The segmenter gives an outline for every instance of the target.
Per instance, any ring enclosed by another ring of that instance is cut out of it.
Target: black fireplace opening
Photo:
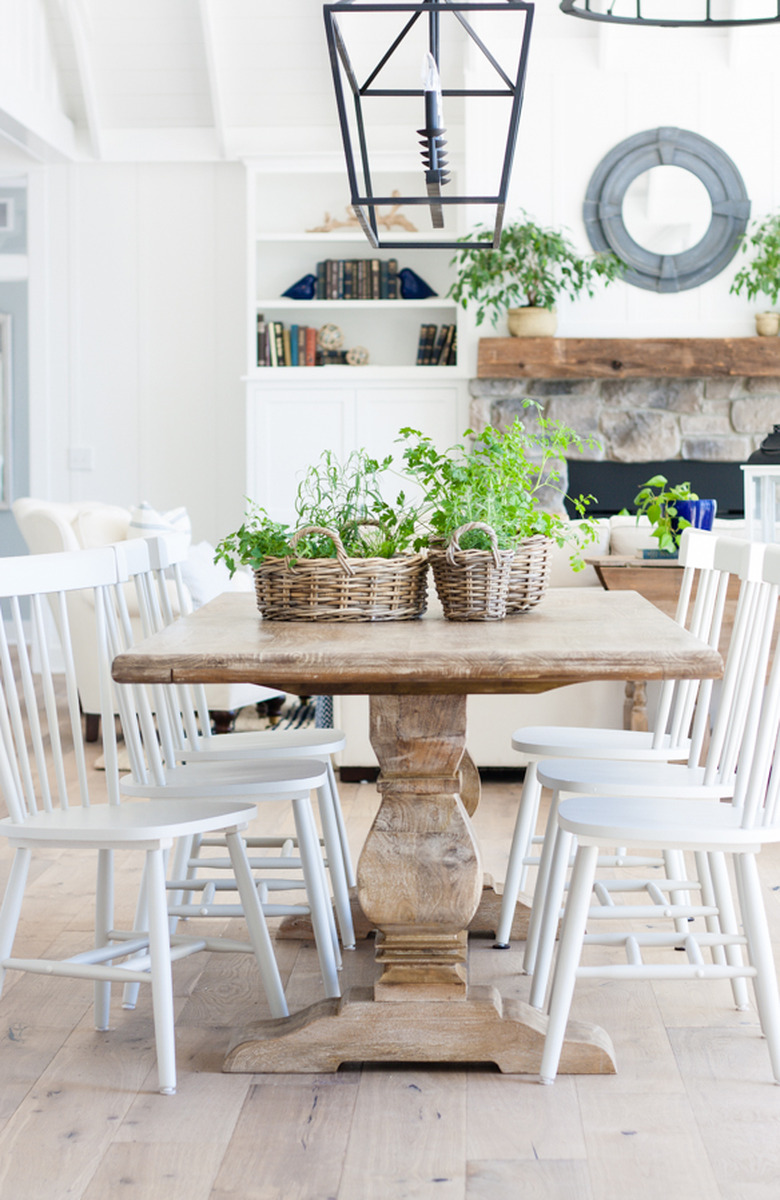
[[[716,498],[718,518],[735,519],[744,517],[743,474],[740,463],[686,460],[649,461],[645,462],[588,461],[577,458],[567,461],[569,479],[568,495],[593,495],[596,501],[588,506],[588,514],[597,517],[608,517],[625,511],[635,513],[634,499],[641,488],[652,476],[664,475],[672,486],[688,481],[693,491],[701,498]],[[578,516],[569,500],[564,504],[570,517]]]

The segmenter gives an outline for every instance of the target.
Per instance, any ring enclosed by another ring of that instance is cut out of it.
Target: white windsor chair
[[[340,996],[338,974],[340,955],[319,840],[311,808],[311,791],[326,786],[327,764],[315,758],[266,758],[254,760],[181,762],[176,750],[186,735],[184,722],[189,710],[178,686],[169,684],[117,685],[118,703],[131,771],[119,781],[123,796],[194,800],[212,797],[245,797],[254,801],[290,801],[299,856],[292,856],[292,838],[275,839],[281,855],[249,860],[250,869],[265,872],[254,880],[266,917],[306,913],[310,916],[326,996]],[[167,884],[171,899],[167,907],[173,930],[181,917],[218,918],[241,916],[243,905],[222,902],[223,893],[238,890],[230,856],[216,865],[221,877],[180,878],[193,839],[181,838],[173,855],[172,877]],[[153,618],[156,584],[150,569],[149,546],[145,538],[113,544],[119,581],[136,585],[143,632],[156,633],[159,622]],[[268,892],[301,887],[299,879],[270,879],[266,876],[280,870],[302,872],[307,904],[272,904]],[[121,618],[112,649],[114,655],[133,644],[124,591],[120,589]],[[124,998],[125,1007],[132,1007],[138,990],[128,984]],[[143,892],[138,920],[143,920]]]
[[[668,680],[662,685],[653,731],[563,726],[520,727],[512,736],[512,747],[528,757],[505,879],[496,943],[497,948],[508,948],[515,908],[520,891],[526,888],[529,866],[538,866],[536,888],[545,889],[548,864],[543,851],[541,859],[532,855],[532,847],[545,839],[534,835],[542,791],[538,770],[538,761],[555,757],[646,764],[699,760],[707,726],[702,716],[691,728],[696,712],[707,714],[712,692],[712,680]],[[717,535],[687,528],[681,536],[680,561],[684,568],[675,619],[701,639],[717,648],[724,611],[728,581],[714,563]],[[525,950],[524,969],[530,973],[534,968],[538,931],[532,914]]]
[[[547,760],[538,765],[538,778],[552,793],[542,858],[544,865],[534,895],[529,930],[536,940],[530,1003],[535,1007],[543,1007],[572,841],[564,836],[556,820],[560,800],[567,795],[629,796],[650,801],[665,799],[718,800],[733,795],[738,754],[749,732],[746,726],[745,698],[753,685],[752,658],[755,654],[755,607],[762,584],[764,546],[742,540],[719,536],[715,549],[715,568],[722,573],[721,585],[732,577],[740,579],[739,594],[717,708],[704,766],[699,766],[695,749],[688,764],[642,764],[570,759]],[[698,875],[695,880],[686,879],[684,855],[673,848],[663,848],[661,860],[627,855],[624,849],[614,856],[599,855],[599,868],[663,862],[666,868],[666,879],[598,879],[596,914],[605,916],[614,903],[612,894],[649,892],[657,915],[663,890],[669,893],[667,911],[681,933],[695,914],[705,916],[710,931],[717,932],[721,919],[717,894],[721,885],[721,871],[712,872],[713,859],[702,856],[697,860]],[[749,1007],[745,980],[734,975],[732,985],[737,1008]],[[712,713],[702,704],[696,714],[696,726],[709,726]],[[726,954],[738,958],[738,951],[713,944],[712,955],[721,962]],[[706,912],[699,906],[690,909],[690,890],[700,891]],[[637,917],[646,909],[636,907]]]
[[[780,1005],[776,973],[756,859],[763,845],[780,840],[780,661],[774,633],[780,585],[780,547],[759,547],[763,554],[762,583],[743,583],[724,679],[722,707],[730,707],[730,717],[716,720],[709,759],[735,777],[731,803],[708,799],[592,795],[568,797],[559,804],[557,820],[561,835],[555,852],[567,858],[572,838],[577,844],[549,1004],[548,1027],[540,1074],[542,1082],[552,1082],[556,1074],[576,978],[682,979],[687,981],[717,979],[752,979],[761,1027],[767,1041],[774,1080],[780,1083]],[[711,922],[710,905],[703,904],[704,928],[692,921],[684,933],[647,929],[650,919],[675,915],[667,901],[638,913],[608,903],[604,913],[591,905],[600,846],[617,843],[638,847],[666,847],[695,854],[700,875],[711,876],[718,922]],[[627,962],[604,965],[579,965],[582,945],[623,947]],[[585,926],[606,913],[612,922],[628,918],[624,929],[602,933],[585,932]],[[684,951],[659,961],[644,961],[642,949]],[[733,897],[726,864],[731,859],[738,895]]]
[[[5,619],[0,620],[0,783],[9,815],[0,822],[0,832],[15,852],[0,914],[0,987],[7,970],[95,980],[95,1025],[100,1030],[108,1029],[111,983],[151,982],[160,1092],[175,1093],[176,1077],[171,962],[200,950],[254,951],[272,1015],[286,1016],[287,1007],[271,941],[239,834],[256,814],[256,806],[245,798],[121,802],[110,668],[110,639],[119,597],[115,554],[110,548],[3,559],[0,592]],[[63,960],[12,956],[32,854],[52,847],[72,852],[94,851],[96,858],[94,947]],[[235,872],[250,942],[200,936],[170,936],[166,909],[165,856],[176,838],[224,831]],[[74,590],[88,590],[94,597],[106,773],[91,780],[85,759],[67,599]],[[144,890],[148,922],[128,932],[114,928],[113,854],[116,849],[139,851],[145,857]],[[64,664],[64,687],[52,669],[51,626],[44,609],[47,598],[56,615]],[[40,669],[35,672],[26,639],[23,604],[29,604]],[[108,803],[98,794],[107,787]]]
[[[177,759],[183,763],[247,761],[258,762],[274,758],[317,757],[325,762],[328,777],[316,791],[327,863],[342,948],[354,949],[355,939],[349,891],[356,883],[332,758],[347,743],[344,734],[338,729],[276,729],[212,734],[204,685],[177,686],[180,718],[174,720]],[[179,611],[184,615],[189,607],[179,564],[187,552],[182,540],[172,535],[148,539],[149,571],[140,570],[135,575],[139,598],[146,611],[150,631],[157,631],[175,620],[169,590],[172,576]],[[196,839],[186,862],[180,861],[178,874],[185,872],[188,879],[195,879],[200,871],[213,866],[213,860],[200,859],[200,850],[220,844],[216,839]],[[246,843],[250,849],[265,849],[273,845],[273,839],[248,837]]]

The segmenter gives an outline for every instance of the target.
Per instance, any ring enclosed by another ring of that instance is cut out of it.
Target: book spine
[[[371,278],[370,299],[380,299],[380,261],[374,258],[370,263]]]
[[[380,299],[389,299],[389,279],[388,264],[387,260],[382,260],[380,263],[380,270],[379,274],[380,282]]]
[[[282,365],[288,367],[292,365],[291,352],[291,335],[290,330],[282,327]]]
[[[268,341],[268,365],[274,367],[278,366],[277,347],[277,342],[276,331],[277,323],[272,321],[268,323],[267,335]]]
[[[296,324],[291,324],[289,332],[290,361],[289,365],[294,366],[299,366],[298,347],[299,326]]]
[[[430,364],[438,364],[441,360],[441,356],[445,346],[449,326],[443,325],[440,329],[438,334],[435,339],[431,354]]]
[[[345,260],[337,260],[337,288],[336,299],[344,299],[344,278]]]
[[[303,366],[306,362],[305,349],[306,326],[298,326],[297,347],[297,365]]]
[[[447,365],[457,365],[457,326],[453,325],[453,334],[447,362]]]
[[[307,366],[315,366],[317,358],[317,331],[315,327],[306,327],[305,336],[305,362]]]
[[[326,261],[317,262],[316,273],[317,280],[316,289],[316,298],[322,300],[327,298]]]
[[[264,359],[265,349],[267,342],[267,326],[262,314],[258,314],[257,327],[257,365],[261,366],[265,365]]]
[[[400,293],[398,274],[398,261],[393,258],[388,260],[388,299],[399,299]]]

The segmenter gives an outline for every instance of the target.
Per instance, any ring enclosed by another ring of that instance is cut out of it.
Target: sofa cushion
[[[81,549],[88,549],[106,546],[126,539],[130,517],[129,509],[112,505],[92,504],[82,508],[74,522],[74,529]]]
[[[658,541],[651,536],[652,526],[647,516],[626,516],[618,515],[610,518],[610,553],[617,556],[634,557],[642,557],[642,551],[646,549],[658,549]]]
[[[131,508],[129,522],[125,536],[129,539],[136,537],[149,537],[166,533],[176,533],[191,536],[191,523],[186,508],[178,507],[163,513],[158,512],[148,502],[144,501],[137,506]]]
[[[180,568],[183,581],[190,594],[194,608],[198,608],[224,592],[237,590],[226,565],[222,562],[214,563],[215,547],[204,541],[191,546],[187,559],[181,563]]]

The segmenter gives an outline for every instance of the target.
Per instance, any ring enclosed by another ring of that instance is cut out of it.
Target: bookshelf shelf
[[[405,311],[411,309],[445,310],[449,313],[455,313],[457,306],[454,301],[438,298],[389,300],[385,299],[369,300],[330,300],[324,299],[298,300],[285,297],[259,299],[257,304],[258,310],[288,310],[292,309],[303,312],[315,309],[336,310],[334,309],[365,310],[390,309],[394,311],[399,310],[399,316]]]

